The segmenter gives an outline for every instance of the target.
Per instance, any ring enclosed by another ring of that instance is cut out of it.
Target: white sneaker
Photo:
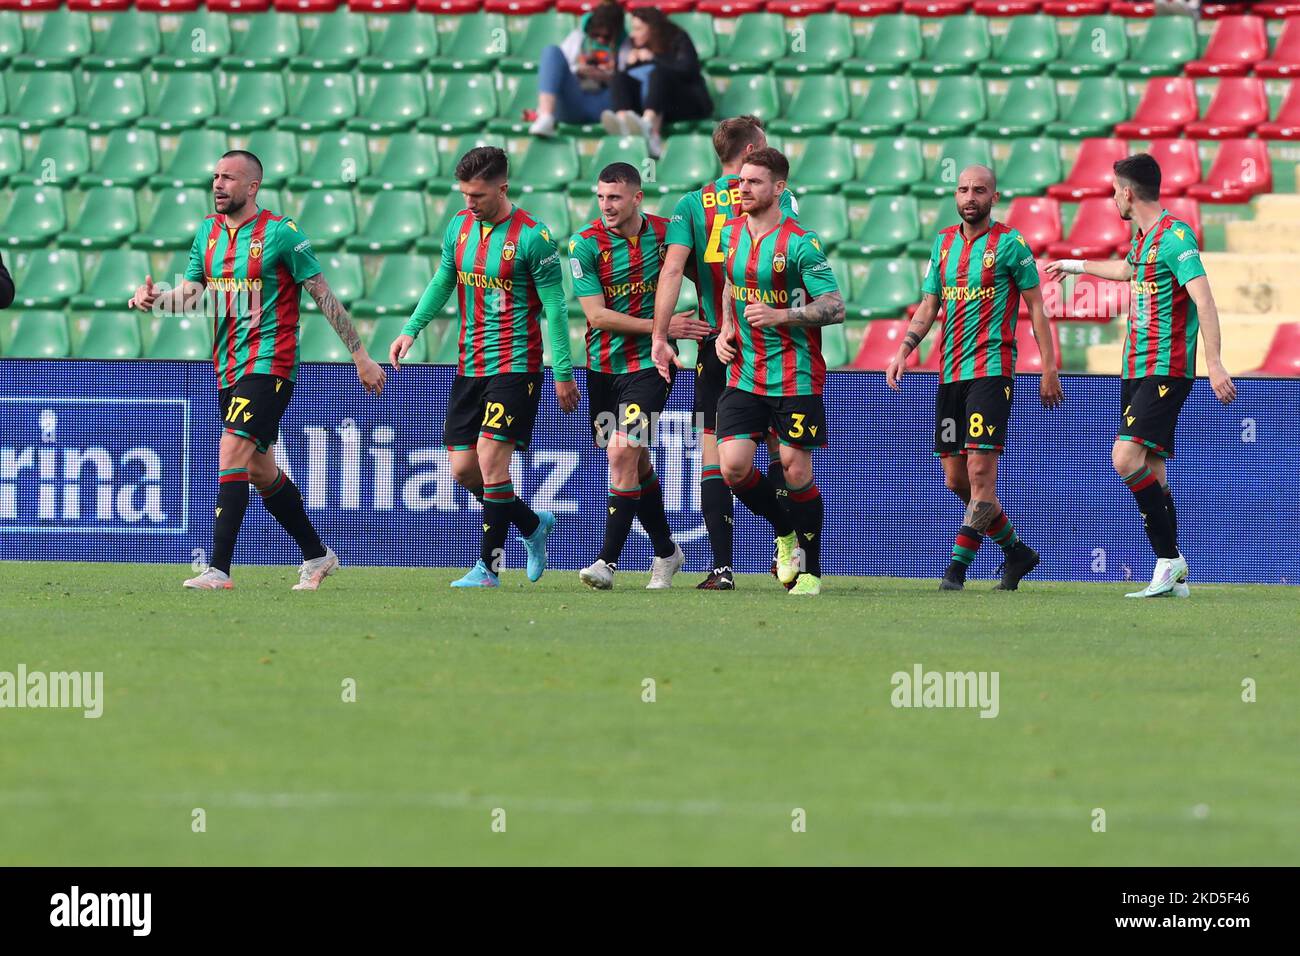
[[[183,582],[184,588],[207,590],[218,590],[233,589],[233,582],[228,574],[217,569],[210,567],[199,575]]]
[[[334,552],[327,547],[326,554],[322,557],[306,561],[300,566],[300,578],[299,583],[293,586],[292,590],[317,590],[325,577],[336,572],[340,567],[340,563]]]
[[[647,133],[647,151],[649,156],[654,159],[660,158],[663,148],[661,136],[652,130]]]
[[[579,571],[580,580],[589,587],[599,590],[608,590],[612,588],[614,575],[616,568],[610,565],[602,559],[597,559],[593,564]]]
[[[1141,591],[1129,593],[1126,597],[1139,598],[1145,598],[1156,597],[1171,593],[1181,578],[1186,577],[1188,570],[1186,560],[1180,555],[1174,559],[1166,559],[1162,558],[1157,560],[1151,583]]]
[[[667,589],[671,587],[672,577],[684,566],[685,556],[680,547],[675,545],[674,554],[667,558],[655,557],[652,564],[651,579],[645,588],[650,589]]]
[[[556,118],[553,114],[540,114],[530,126],[528,131],[531,135],[544,138],[555,137],[558,124]]]
[[[623,120],[622,114],[609,110],[603,110],[600,116],[600,122],[603,128],[609,135],[616,136],[627,136],[627,127]]]

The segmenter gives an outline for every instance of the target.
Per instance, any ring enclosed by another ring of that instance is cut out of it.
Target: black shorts
[[[727,386],[728,368],[717,356],[715,347],[717,337],[715,333],[698,344],[693,412],[695,428],[707,434],[716,433],[718,403]]]
[[[294,382],[264,372],[243,375],[235,384],[219,390],[218,397],[220,418],[225,431],[248,439],[254,442],[259,452],[265,452],[277,441],[281,419],[288,407]]]
[[[627,373],[604,373],[590,370],[587,375],[588,400],[593,438],[597,447],[607,448],[615,432],[624,434],[629,445],[648,446],[653,438],[653,424],[665,407],[672,386],[653,368]]]
[[[1145,445],[1164,458],[1172,458],[1174,454],[1174,439],[1178,415],[1192,388],[1193,379],[1179,376],[1149,376],[1123,380],[1120,423],[1117,438]]]
[[[770,430],[776,434],[781,444],[804,448],[821,447],[827,445],[827,430],[824,404],[821,395],[778,396],[763,396],[728,386],[717,404],[717,436],[719,442],[742,438],[763,442]]]
[[[543,376],[539,373],[507,373],[477,377],[456,375],[449,397],[442,443],[450,450],[475,449],[480,436],[512,442],[520,449],[526,449],[530,441],[540,401]]]
[[[936,398],[935,433],[935,454],[940,457],[979,452],[988,452],[1000,454],[1004,451],[1013,395],[1014,379],[1009,376],[991,376],[970,380],[940,384]]]

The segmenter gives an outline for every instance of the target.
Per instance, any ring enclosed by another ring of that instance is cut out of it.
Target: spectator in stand
[[[2,258],[0,258],[0,309],[7,308],[11,305],[15,296],[15,286],[11,276],[4,264]]]
[[[615,0],[605,0],[582,18],[578,27],[567,36],[560,46],[548,46],[542,52],[539,65],[539,93],[536,114],[529,131],[533,136],[554,137],[559,122],[576,123],[595,123],[611,103],[611,83],[617,72],[620,47],[627,45],[623,10]]]

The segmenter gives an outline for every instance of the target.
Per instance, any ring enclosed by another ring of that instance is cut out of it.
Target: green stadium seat
[[[774,64],[777,75],[799,75],[809,73],[834,73],[843,61],[853,58],[855,47],[851,18],[841,13],[826,13],[808,16],[796,29],[803,32],[793,32],[788,54]]]
[[[323,134],[317,141],[316,149],[306,168],[301,174],[289,177],[289,187],[295,190],[348,187],[353,182],[363,181],[370,171],[370,157],[365,134],[346,130]]]
[[[435,26],[434,18],[422,13],[395,13],[386,16],[387,26],[377,43],[373,45],[373,53],[360,59],[360,68],[366,72],[420,72],[438,54],[439,38]]]
[[[137,125],[146,129],[164,132],[201,127],[217,113],[217,95],[214,77],[209,73],[182,72],[163,75],[161,90],[148,115],[141,119]],[[253,89],[253,84],[249,82],[248,87],[250,95],[259,92]],[[274,84],[280,84],[279,75],[273,75]],[[282,85],[280,95],[283,100]]]
[[[452,34],[442,46],[442,52],[430,61],[431,69],[442,72],[460,72],[490,74],[499,59],[509,54],[509,37],[504,17],[493,12],[463,16]]]
[[[847,260],[840,256],[829,258],[836,284],[845,302],[846,322],[860,322],[864,321],[860,314],[866,307],[857,301],[854,285],[852,271]]]
[[[1078,27],[1068,42],[1060,58],[1048,64],[1048,75],[1060,77],[1072,76],[1076,77],[1109,75],[1117,65],[1128,57],[1129,49],[1123,18],[1111,15],[1083,16],[1077,21]]]
[[[65,127],[50,127],[42,132],[28,163],[18,177],[24,181],[72,188],[78,177],[90,169],[90,147],[88,135],[84,130]]]
[[[249,28],[233,38],[234,52],[222,59],[222,66],[233,71],[282,70],[301,50],[301,37],[297,17],[292,14],[271,10],[249,18]]]
[[[631,164],[644,174],[652,167],[647,166],[648,154],[645,138],[637,136],[604,136],[598,143],[595,153],[582,161],[582,168],[579,178],[569,185],[569,194],[575,197],[590,197],[595,194],[597,177],[602,169],[615,162],[623,162]],[[649,195],[654,183],[647,183],[644,187]]]
[[[545,226],[560,243],[564,242],[572,232],[567,198],[560,192],[536,192],[521,198],[518,203],[534,220]]]
[[[278,72],[233,73],[228,76],[228,84],[222,88],[219,98],[220,107],[208,121],[210,126],[232,132],[249,131],[271,127],[280,122],[288,112],[288,99],[283,79]]]
[[[863,41],[860,37],[856,56],[844,63],[843,70],[846,75],[857,76],[893,75],[906,72],[912,63],[921,61],[924,55],[924,47],[919,18],[909,14],[896,14],[873,17],[871,31]]]
[[[1176,76],[1183,72],[1184,65],[1197,58],[1199,46],[1195,23],[1192,18],[1180,16],[1157,16],[1147,20],[1148,27],[1132,51],[1131,58],[1117,64],[1116,72],[1123,77]]]
[[[987,140],[975,137],[946,139],[941,145],[939,156],[935,162],[931,173],[925,181],[914,183],[909,190],[914,194],[924,196],[951,196],[955,193],[958,174],[968,166],[976,164],[993,167],[990,145]]]
[[[5,69],[9,67],[13,59],[23,51],[25,44],[25,39],[19,14],[13,10],[0,11],[0,69]]]
[[[367,349],[372,356],[388,356],[391,344],[402,332],[408,317],[396,316],[377,320],[367,344]],[[427,362],[426,346],[428,327],[425,332],[416,338],[402,363],[407,364],[415,364]]]
[[[199,224],[211,211],[211,195],[208,189],[184,188],[167,190],[160,193],[148,227],[130,239],[131,248],[161,250],[188,250],[192,243]]]
[[[502,135],[531,136],[528,132],[531,122],[525,118],[525,111],[535,109],[538,97],[538,77],[535,73],[511,75],[507,78],[507,88],[499,96],[499,114],[488,121],[487,130]],[[513,80],[513,87],[508,85]]]
[[[92,52],[92,34],[89,14],[61,8],[46,13],[40,24],[39,31],[24,53],[14,57],[14,67],[20,70],[61,70],[71,68],[82,58]]]
[[[1051,185],[1058,183],[1064,178],[1057,141],[1049,138],[1019,138],[1012,141],[1010,155],[998,171],[998,188],[1004,198],[1041,194]]]
[[[379,134],[393,134],[411,129],[426,114],[427,102],[424,76],[418,73],[395,72],[381,74],[373,78],[359,116],[347,122],[348,128]]]
[[[93,52],[81,58],[79,66],[83,69],[93,71],[143,70],[161,50],[161,36],[156,15],[132,9],[112,14],[109,29],[93,36]]]
[[[471,72],[458,72],[436,77],[436,89],[429,100],[429,114],[416,125],[420,131],[449,135],[475,133],[483,129],[489,120],[497,115],[497,101],[495,87],[490,76]]]
[[[290,62],[291,68],[298,72],[313,71],[339,72],[352,70],[361,58],[369,52],[369,34],[366,28],[365,17],[343,7],[320,17],[318,27],[307,42],[301,54],[292,58]]]
[[[868,138],[896,135],[902,131],[905,124],[918,118],[920,110],[920,96],[915,78],[906,75],[874,77],[865,96],[857,99],[849,118],[838,124],[836,130],[843,135]]]
[[[518,164],[512,164],[511,181],[526,193],[537,191],[564,189],[579,178],[579,163],[576,148],[572,141],[564,138],[544,139],[533,139]]]
[[[433,276],[433,269],[428,258],[421,255],[406,255],[398,254],[385,256],[378,272],[366,296],[354,302],[353,312],[360,317],[379,317],[397,315],[408,317]]]
[[[425,191],[439,175],[440,165],[436,138],[431,134],[408,130],[389,139],[387,148],[375,172],[360,181],[360,189],[364,192],[393,189]]]
[[[975,131],[980,135],[1002,138],[1034,135],[1042,131],[1046,124],[1058,118],[1058,106],[1054,80],[1043,76],[1017,76],[1009,78],[1006,92],[998,106],[991,110],[988,119],[976,124]]]
[[[47,359],[68,357],[70,350],[70,337],[67,319],[61,311],[26,311],[18,317],[13,337],[5,351],[5,357],[12,358]]]
[[[227,150],[227,139],[225,133],[214,129],[192,129],[181,132],[175,151],[162,172],[150,178],[149,183],[153,189],[210,186],[217,161]]]
[[[112,312],[91,315],[84,336],[73,351],[73,356],[82,359],[118,360],[138,359],[141,355],[142,347],[139,320],[136,312]]]
[[[1060,139],[1077,139],[1109,136],[1117,123],[1127,120],[1129,115],[1128,103],[1124,85],[1120,78],[1109,76],[1092,76],[1081,79],[1070,105],[1061,110],[1061,119],[1047,124],[1045,134]]]
[[[935,76],[970,73],[974,72],[978,64],[991,58],[992,46],[987,20],[981,16],[966,15],[946,17],[942,20],[939,32],[924,58],[909,65],[913,74]]]
[[[702,134],[687,134],[671,137],[666,145],[662,156],[657,163],[655,173],[658,181],[645,184],[647,193],[656,192],[660,194],[689,191],[700,187],[703,183],[717,178],[720,174],[720,166],[710,137]]]
[[[854,179],[855,167],[852,142],[847,138],[833,135],[811,137],[805,141],[805,147],[799,158],[792,163],[789,186],[799,196],[809,193],[823,193],[838,192],[844,184]]]
[[[95,186],[86,191],[76,226],[63,233],[57,241],[61,247],[82,249],[101,249],[115,247],[128,241],[139,227],[135,189],[128,186]]]
[[[0,128],[0,186],[8,183],[12,178],[17,176],[23,165],[23,156],[20,138],[17,130],[13,129]]]
[[[92,169],[80,178],[79,185],[83,188],[97,185],[139,188],[161,167],[156,133],[149,130],[126,127],[113,130]]]
[[[871,202],[866,216],[851,234],[850,238],[839,247],[839,253],[861,257],[897,257],[903,254],[908,243],[915,241],[920,237],[920,223],[918,205],[916,197],[884,195],[878,197]]]
[[[265,129],[256,131],[251,135],[246,145],[247,149],[259,157],[263,167],[262,184],[264,188],[281,188],[287,185],[289,178],[299,173],[299,157],[297,139],[290,131]]]
[[[535,74],[539,67],[541,52],[549,45],[560,45],[564,39],[574,28],[575,22],[572,15],[554,10],[549,10],[528,17],[528,26],[516,42],[511,42],[511,54],[501,58],[499,66],[502,73],[523,74]],[[705,58],[704,54],[696,48],[702,62]]]
[[[911,137],[898,137],[890,139],[876,140],[871,154],[860,176],[844,186],[843,193],[852,198],[872,197],[877,195],[906,193],[910,184],[920,179],[924,173],[924,161],[919,141]]]
[[[429,233],[416,242],[416,251],[422,254],[436,257],[440,254],[443,242],[443,238],[452,220],[465,206],[463,199],[459,191],[452,191],[445,201],[440,212],[436,217],[437,223]]]
[[[323,315],[318,312],[301,318],[299,329],[299,352],[300,362],[351,362],[351,356],[336,332]]]
[[[798,219],[802,225],[816,232],[827,252],[848,238],[850,232],[848,207],[845,197],[838,193],[812,193],[798,197]]]
[[[404,251],[427,232],[428,222],[423,194],[417,192],[393,190],[378,193],[366,223],[346,244],[347,250],[360,253],[392,253]]]
[[[1013,17],[1005,34],[999,39],[995,38],[995,51],[992,58],[979,64],[977,69],[980,74],[987,76],[1006,76],[1039,74],[1052,62],[1058,58],[1060,51],[1055,18],[1041,14],[1025,14]]]
[[[836,324],[823,327],[821,331],[821,351],[827,368],[833,369],[842,367],[849,364],[851,357],[844,324]]]
[[[738,18],[736,26],[722,56],[716,56],[704,65],[708,73],[717,74],[765,72],[786,53],[786,36],[784,19],[776,13],[756,12]]]
[[[309,237],[315,249],[322,251],[331,251],[339,248],[357,232],[357,216],[352,192],[348,189],[314,188],[307,195],[296,217],[297,222],[304,234]]]
[[[849,91],[845,80],[840,74],[816,74],[806,76],[802,79],[783,117],[772,120],[768,125],[771,130],[779,135],[805,136],[815,134],[833,132],[838,124],[847,119],[849,112]]]
[[[205,71],[214,69],[222,59],[232,53],[232,41],[227,15],[200,8],[183,16],[176,31],[169,36],[165,36],[163,52],[152,61],[156,69],[179,71],[188,70]]]
[[[310,73],[302,83],[302,77],[298,78],[300,85],[289,114],[276,121],[277,127],[305,133],[317,133],[341,128],[357,114],[357,102],[356,89],[351,75],[346,73]]]
[[[906,124],[904,131],[911,135],[933,138],[959,135],[968,132],[988,114],[983,82],[978,77],[963,75],[941,76],[933,95],[925,106],[919,118]]]
[[[268,187],[260,187],[257,196],[257,204],[260,208],[265,209],[277,214],[286,214],[287,208],[284,195],[281,190]]]
[[[949,195],[935,203],[929,203],[929,215],[923,208],[922,215],[922,233],[920,238],[908,245],[907,254],[917,260],[928,261],[932,248],[934,238],[937,233],[951,225],[956,225],[962,222],[955,203],[955,197]]]
[[[701,62],[706,62],[718,54],[718,43],[714,28],[713,19],[709,14],[697,11],[670,14],[670,20],[683,28],[691,37]]]
[[[159,322],[157,333],[145,352],[145,358],[160,360],[188,360],[211,361],[213,348],[211,323],[202,319],[182,316],[164,315]]]
[[[20,86],[14,105],[13,113],[0,116],[0,127],[15,128],[25,131],[40,130],[63,123],[76,112],[77,101],[72,73],[55,71],[10,75]]]
[[[364,276],[361,258],[354,254],[338,250],[332,251],[318,250],[318,259],[322,268],[322,272],[338,300],[350,308],[352,303],[361,297],[364,291]],[[300,311],[320,313],[318,306],[308,293],[303,291],[300,302]]]
[[[421,334],[420,338],[426,339],[426,350],[430,364],[445,365],[457,365],[459,360],[459,322],[442,319],[431,322]],[[549,360],[549,333],[543,335],[544,355],[544,362]],[[545,328],[546,322],[544,317],[542,323]],[[585,355],[584,351],[576,355]]]
[[[85,102],[79,112],[68,118],[68,125],[92,131],[109,130],[133,124],[146,114],[146,94],[142,76],[138,73],[107,72],[95,74],[88,91]]]
[[[891,318],[904,314],[907,308],[920,300],[920,287],[915,268],[910,260],[895,258],[873,258],[866,260],[866,273],[853,282],[853,301],[858,304],[855,317],[870,320]]]
[[[21,185],[12,191],[12,199],[0,229],[0,239],[6,246],[27,248],[44,246],[66,227],[66,217],[62,192],[58,187],[42,185]]]
[[[16,295],[14,301],[15,306],[27,309],[62,309],[70,298],[81,290],[82,280],[79,256],[74,252],[66,250],[40,250],[31,254],[25,266],[15,276]]]
[[[150,274],[149,258],[147,252],[122,248],[108,249],[97,257],[99,261],[91,268],[88,263],[94,256],[83,256],[83,273],[90,275],[83,292],[71,296],[70,305],[74,310],[107,310],[124,309],[145,275]]]
[[[769,73],[741,74],[731,78],[721,96],[714,97],[716,118],[721,119],[741,115],[754,115],[768,124],[780,114],[780,99],[776,79]],[[711,132],[713,122],[700,124]]]

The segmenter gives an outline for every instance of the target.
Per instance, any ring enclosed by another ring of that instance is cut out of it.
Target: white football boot
[[[1179,580],[1187,575],[1188,568],[1185,559],[1180,555],[1174,559],[1168,559],[1162,558],[1157,560],[1151,583],[1143,590],[1127,594],[1126,597],[1135,598],[1144,598],[1157,597],[1172,593]]]
[[[228,574],[217,569],[210,567],[198,575],[183,582],[185,588],[205,590],[222,590],[233,589],[233,582]]]
[[[292,590],[317,590],[325,577],[336,572],[340,567],[339,560],[333,551],[327,547],[325,555],[305,562],[300,566],[300,578],[299,583],[293,586]]]
[[[580,580],[589,587],[599,590],[612,590],[615,568],[602,559],[597,559],[593,564],[579,571]]]
[[[685,565],[685,554],[676,544],[674,554],[666,558],[655,557],[652,563],[651,579],[645,589],[670,589],[673,576]]]

